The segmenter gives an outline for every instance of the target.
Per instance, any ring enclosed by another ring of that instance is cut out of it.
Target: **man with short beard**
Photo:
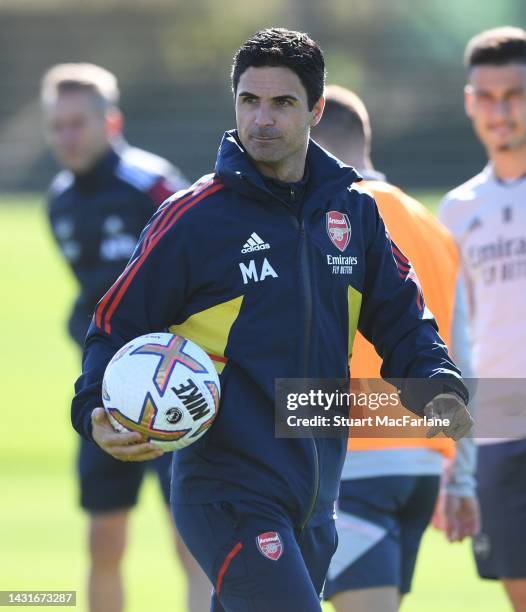
[[[214,172],[169,200],[152,219],[123,275],[97,306],[86,344],[83,373],[72,406],[72,421],[77,430],[118,459],[143,462],[162,453],[136,433],[114,433],[102,409],[101,387],[105,366],[118,349],[137,335],[167,329],[202,345],[221,373],[221,401],[217,418],[205,437],[174,454],[172,477],[172,513],[185,542],[214,584],[212,611],[320,612],[320,597],[329,562],[337,544],[333,513],[346,446],[343,438],[276,438],[275,433],[275,385],[278,378],[348,378],[348,359],[357,326],[383,356],[383,374],[395,378],[424,378],[425,384],[402,383],[402,400],[418,414],[442,418],[443,432],[455,438],[465,436],[472,423],[466,407],[467,391],[438,334],[406,260],[394,250],[372,197],[352,187],[359,177],[353,169],[332,157],[308,138],[323,112],[324,60],[320,47],[304,33],[275,28],[256,33],[236,52],[232,73],[237,129],[224,134]],[[329,263],[341,258],[354,264],[340,266]]]

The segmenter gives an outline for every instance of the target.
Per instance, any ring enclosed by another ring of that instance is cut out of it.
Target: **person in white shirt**
[[[480,33],[468,43],[464,57],[469,77],[465,90],[465,109],[479,139],[486,150],[489,162],[482,172],[447,194],[441,205],[439,216],[455,237],[461,254],[461,266],[468,299],[474,372],[480,380],[479,387],[507,388],[490,407],[503,426],[500,438],[478,437],[477,487],[481,510],[481,531],[472,541],[479,574],[482,578],[501,579],[515,611],[526,611],[526,420],[523,415],[524,395],[518,392],[526,361],[526,317],[524,309],[524,297],[526,293],[526,30],[513,27],[502,27]],[[515,418],[514,437],[504,430],[504,423],[512,414]],[[513,379],[505,386],[493,379]],[[484,402],[483,394],[479,393],[478,410]]]

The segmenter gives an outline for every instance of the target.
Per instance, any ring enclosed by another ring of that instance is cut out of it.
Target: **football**
[[[141,433],[146,440],[166,451],[181,449],[195,442],[207,431],[217,414],[220,396],[220,385],[218,376],[212,361],[203,349],[193,342],[180,336],[169,333],[153,333],[138,337],[126,344],[115,354],[105,370],[102,389],[103,404],[112,426],[118,431],[135,431]]]

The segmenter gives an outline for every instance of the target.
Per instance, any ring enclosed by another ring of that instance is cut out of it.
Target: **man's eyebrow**
[[[273,100],[278,101],[282,101],[289,100],[298,101],[298,98],[292,94],[285,94],[283,95],[274,97]]]
[[[492,89],[487,89],[483,87],[478,88],[470,85],[469,87],[473,93],[478,94],[489,95],[493,95]],[[525,87],[521,85],[517,85],[506,90],[505,95],[520,93],[526,91]]]
[[[279,101],[290,100],[297,101],[299,100],[295,95],[291,94],[283,94],[285,95],[276,96],[271,99],[275,101]],[[260,98],[257,95],[248,91],[243,91],[238,94],[238,97],[245,97]]]

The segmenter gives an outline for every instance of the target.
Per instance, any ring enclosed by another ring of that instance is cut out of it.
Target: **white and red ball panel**
[[[166,450],[176,450],[189,445],[201,437],[211,425],[217,413],[220,396],[220,384],[216,370],[209,356],[194,342],[170,333],[156,333],[137,337],[121,348],[114,356],[106,368],[103,384],[103,403],[111,423],[118,431],[139,431],[145,439]]]

